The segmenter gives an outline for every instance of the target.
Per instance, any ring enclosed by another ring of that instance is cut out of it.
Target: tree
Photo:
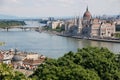
[[[7,27],[8,29],[11,28],[11,26],[14,26],[25,25],[25,22],[23,21],[15,21],[11,20],[13,21],[0,21],[0,28],[6,29]]]
[[[9,66],[6,64],[0,63],[0,80],[29,80],[31,79],[24,77],[26,76],[21,73],[13,70],[11,66]]]
[[[44,64],[39,65],[38,69],[37,69],[31,77],[33,77],[37,79],[46,80],[78,80],[120,80],[120,72],[118,60],[116,60],[116,55],[108,50],[107,48],[106,48],[88,47],[87,48],[79,49],[78,50],[76,53],[72,52],[70,52],[66,54],[62,57],[57,59],[51,59],[47,58]]]

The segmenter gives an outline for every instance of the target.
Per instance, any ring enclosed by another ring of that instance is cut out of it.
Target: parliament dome
[[[88,8],[87,6],[86,11],[83,16],[83,19],[89,19],[89,21],[92,17],[91,14],[88,9]]]

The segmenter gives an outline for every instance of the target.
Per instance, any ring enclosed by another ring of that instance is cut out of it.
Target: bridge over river
[[[29,31],[33,30],[40,31],[42,30],[42,26],[45,26],[41,24],[40,25],[39,21],[23,21],[27,24],[23,26],[11,26],[7,27],[3,30],[8,31],[10,30],[8,29],[15,29],[13,28],[21,29],[23,31],[31,30]],[[1,29],[2,29],[2,28],[1,27]]]

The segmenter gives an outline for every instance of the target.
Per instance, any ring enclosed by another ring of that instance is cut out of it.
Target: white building
[[[29,59],[37,60],[39,57],[39,55],[34,53],[35,54],[27,54],[26,58]]]
[[[62,27],[62,25],[65,25],[64,21],[53,21],[52,24],[52,29],[56,29],[58,27]]]
[[[52,22],[52,29],[55,29],[60,26],[60,21],[56,21]]]

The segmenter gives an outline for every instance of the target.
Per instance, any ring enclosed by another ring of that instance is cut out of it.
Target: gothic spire
[[[88,11],[88,7],[87,5],[86,11]]]

